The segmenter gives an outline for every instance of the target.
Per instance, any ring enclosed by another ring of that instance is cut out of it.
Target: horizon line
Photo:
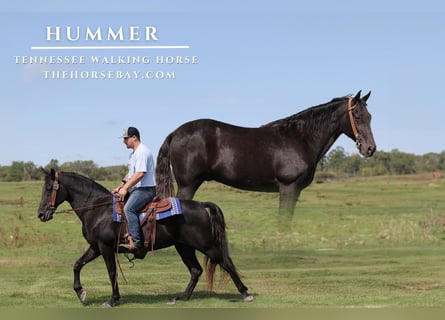
[[[156,46],[32,46],[30,50],[107,50],[128,49],[188,49],[191,47],[187,45],[167,46],[169,45],[160,45]]]

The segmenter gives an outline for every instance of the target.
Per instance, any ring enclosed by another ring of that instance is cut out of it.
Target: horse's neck
[[[313,129],[312,135],[308,135],[311,140],[310,146],[311,145],[315,152],[316,159],[315,160],[317,163],[327,152],[335,142],[341,134],[344,120],[347,115],[346,107],[342,105],[335,108],[332,112],[330,117],[325,121],[316,121],[317,125]]]
[[[65,186],[68,192],[68,196],[67,200],[70,204],[70,205],[76,212],[80,216],[80,210],[75,210],[78,209],[87,208],[93,205],[96,200],[100,197],[94,190],[88,181],[84,181],[78,178],[79,181],[72,180],[69,185],[69,187]]]

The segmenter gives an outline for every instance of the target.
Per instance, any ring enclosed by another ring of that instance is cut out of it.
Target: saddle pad
[[[156,213],[156,220],[161,220],[175,215],[179,215],[182,214],[182,208],[180,204],[180,200],[177,198],[170,197],[168,198],[171,204],[171,208],[168,210],[161,212]],[[137,216],[139,217],[139,221],[142,222],[144,218],[147,214],[147,212],[142,212]]]
[[[161,220],[165,218],[172,217],[170,216],[178,215],[182,214],[182,208],[180,203],[180,199],[171,197],[167,199],[169,199],[171,204],[171,208],[170,209],[156,214],[156,220]]]

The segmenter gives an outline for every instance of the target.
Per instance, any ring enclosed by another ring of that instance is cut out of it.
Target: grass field
[[[225,214],[232,257],[255,299],[253,303],[242,303],[233,283],[220,281],[218,276],[212,294],[207,294],[204,278],[198,285],[190,301],[172,306],[165,305],[168,299],[182,292],[190,276],[173,248],[160,251],[142,261],[137,261],[133,269],[121,256],[121,264],[128,282],[124,282],[120,274],[121,308],[317,308],[442,307],[445,300],[445,205],[444,197],[445,179],[433,179],[428,175],[413,175],[347,179],[310,185],[301,195],[293,220],[288,222],[288,228],[283,229],[277,222],[278,195],[240,191],[213,182],[203,185],[196,196],[198,200],[213,201],[222,207]],[[0,183],[0,204],[2,220],[0,224],[0,307],[35,308],[82,308],[72,288],[72,265],[88,246],[81,234],[79,219],[73,215],[58,215],[49,223],[41,223],[37,218],[36,212],[40,200],[41,182],[26,183]],[[111,290],[103,260],[98,259],[82,269],[82,283],[88,294],[89,308],[97,308],[110,296]],[[103,182],[110,189],[115,182]]]

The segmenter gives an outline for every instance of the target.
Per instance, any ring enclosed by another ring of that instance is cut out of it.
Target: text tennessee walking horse
[[[312,182],[317,164],[342,133],[354,140],[360,153],[366,157],[372,156],[376,148],[370,125],[371,117],[366,107],[370,92],[361,99],[359,91],[356,96],[336,98],[327,103],[307,109],[289,117],[269,123],[257,128],[245,128],[207,119],[196,120],[184,124],[168,135],[159,150],[156,170],[157,192],[165,197],[173,195],[173,185],[170,163],[178,186],[177,198],[190,200],[204,180],[214,180],[236,188],[255,191],[280,192],[279,209],[280,213],[287,213],[292,217],[300,192]]]
[[[119,229],[119,223],[113,221],[112,196],[110,192],[102,186],[90,179],[75,173],[59,172],[52,170],[46,173],[38,215],[41,221],[45,222],[52,219],[56,209],[62,202],[68,201],[82,223],[82,232],[90,246],[74,265],[74,289],[83,304],[86,300],[86,292],[82,287],[80,280],[80,272],[84,265],[101,255],[105,261],[112,286],[112,296],[103,306],[113,306],[119,303],[120,295],[117,280],[115,252],[117,248],[117,234]],[[219,264],[231,277],[242,296],[244,301],[252,301],[253,297],[241,280],[229,255],[225,229],[224,217],[220,208],[212,203],[206,203],[189,200],[181,200],[182,214],[158,221],[154,250],[161,249],[174,245],[191,275],[190,282],[182,295],[176,299],[188,300],[196,285],[203,270],[196,257],[196,250],[201,251],[208,259],[207,271],[208,283],[211,286],[216,265]]]

